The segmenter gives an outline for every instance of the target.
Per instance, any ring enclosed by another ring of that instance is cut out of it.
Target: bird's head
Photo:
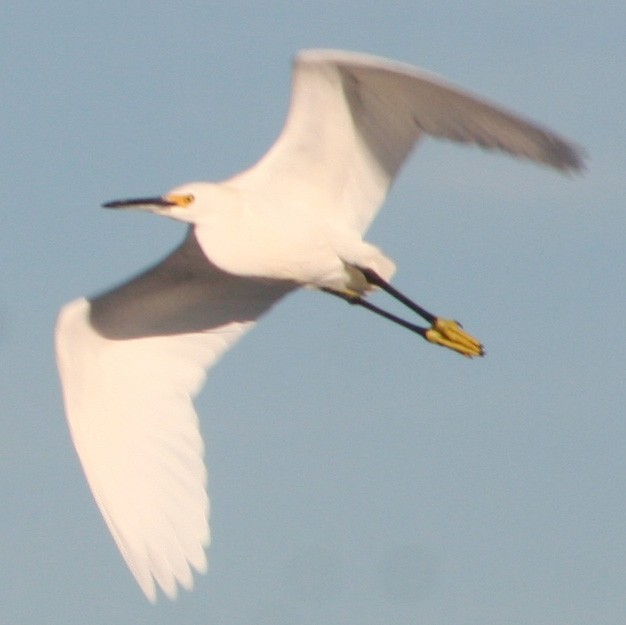
[[[181,221],[191,223],[196,223],[201,215],[211,204],[211,198],[217,185],[209,183],[197,182],[199,183],[190,183],[180,186],[161,196],[117,200],[104,203],[102,207],[116,209],[134,209],[147,211]]]

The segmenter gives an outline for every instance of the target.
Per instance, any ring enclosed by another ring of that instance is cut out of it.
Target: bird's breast
[[[260,210],[247,209],[217,223],[209,221],[196,227],[196,236],[202,250],[208,259],[222,270],[235,275],[293,281],[300,284],[323,285],[329,280],[336,281],[339,274],[343,275],[343,264],[333,248],[330,228],[320,219],[301,211]]]

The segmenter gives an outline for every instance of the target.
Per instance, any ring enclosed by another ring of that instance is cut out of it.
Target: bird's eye
[[[184,196],[184,198],[185,204],[188,205],[192,203],[195,199],[195,196],[192,194],[188,194]]]

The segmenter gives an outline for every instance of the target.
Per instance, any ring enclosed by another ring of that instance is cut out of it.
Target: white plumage
[[[98,297],[70,302],[60,313],[56,332],[58,361],[70,431],[92,492],[121,553],[148,599],[156,600],[156,583],[172,599],[179,584],[190,590],[194,571],[206,570],[205,548],[209,542],[209,506],[202,444],[192,400],[203,384],[207,369],[270,307],[298,285],[327,290],[354,303],[369,306],[361,296],[374,285],[398,295],[387,283],[396,266],[379,249],[361,240],[403,162],[422,133],[501,150],[567,171],[582,168],[583,151],[551,132],[410,66],[366,55],[334,51],[300,52],[295,62],[291,105],[284,130],[270,151],[252,168],[220,184],[192,183],[159,198],[111,202],[106,206],[141,208],[192,224],[185,240],[169,257],[132,281]],[[431,323],[431,328],[410,327],[427,339],[471,356],[482,355],[482,346],[453,323],[438,319],[415,305],[407,304]]]

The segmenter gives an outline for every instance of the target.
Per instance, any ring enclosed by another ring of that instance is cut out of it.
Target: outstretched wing
[[[295,61],[290,109],[284,129],[275,144],[255,166],[232,179],[240,186],[273,194],[283,202],[292,196],[295,209],[306,198],[316,206],[329,208],[342,223],[361,232],[369,226],[383,200],[394,177],[422,133],[457,141],[476,144],[486,148],[495,148],[567,171],[582,168],[583,150],[548,130],[411,66],[368,55],[328,50],[312,50],[299,53]]]
[[[191,231],[185,242],[164,261],[121,287],[91,300],[79,299],[65,306],[59,316],[56,335],[58,363],[71,435],[95,499],[124,558],[147,598],[156,600],[155,581],[171,599],[177,594],[177,583],[188,589],[193,585],[192,568],[202,573],[206,568],[205,546],[209,545],[209,504],[206,492],[206,471],[203,460],[203,444],[192,400],[203,384],[206,370],[279,299],[295,286],[289,283],[264,282],[228,275],[207,262]]]

